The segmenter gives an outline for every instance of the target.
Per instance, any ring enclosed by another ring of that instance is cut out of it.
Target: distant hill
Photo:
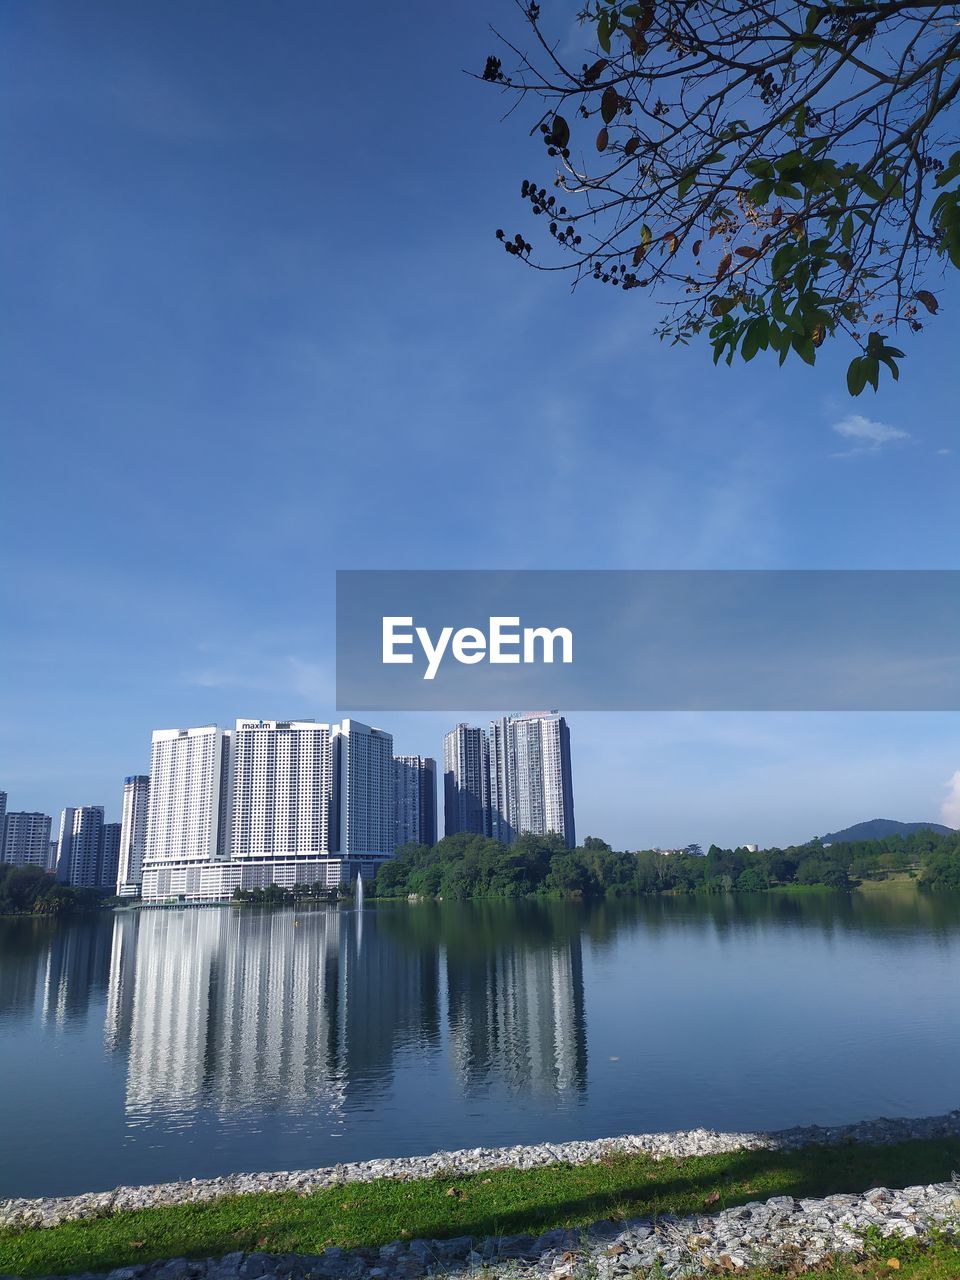
[[[926,829],[942,834],[955,834],[953,829],[935,822],[917,822],[907,823],[888,819],[877,818],[859,823],[834,833],[824,835],[822,839],[825,844],[882,839],[895,835],[906,835],[917,831]]]

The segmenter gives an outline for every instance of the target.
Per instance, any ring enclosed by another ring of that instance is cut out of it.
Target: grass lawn
[[[189,1205],[132,1212],[50,1228],[0,1232],[0,1274],[26,1276],[95,1270],[177,1256],[217,1256],[237,1249],[316,1253],[333,1244],[345,1247],[375,1246],[400,1238],[537,1233],[549,1227],[585,1225],[605,1218],[716,1211],[729,1206],[782,1194],[804,1197],[948,1180],[960,1163],[960,1138],[871,1147],[851,1145],[807,1149],[793,1153],[752,1152],[656,1161],[644,1156],[610,1158],[595,1165],[553,1165],[529,1171],[504,1170],[455,1178],[342,1184],[305,1196],[292,1193],[255,1194]],[[960,1277],[960,1252],[953,1251],[951,1270],[930,1270],[935,1254],[895,1257],[904,1276]],[[871,1273],[840,1270],[823,1273],[839,1277]]]

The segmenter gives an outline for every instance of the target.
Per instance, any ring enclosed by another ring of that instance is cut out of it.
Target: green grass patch
[[[583,1226],[600,1219],[708,1212],[776,1195],[803,1197],[948,1180],[960,1163],[960,1138],[885,1145],[816,1147],[788,1153],[762,1151],[655,1161],[645,1156],[616,1156],[591,1165],[553,1165],[526,1171],[508,1169],[456,1178],[443,1177],[405,1182],[386,1178],[368,1183],[346,1183],[304,1196],[293,1193],[254,1194],[195,1204],[129,1212],[50,1228],[0,1231],[0,1274],[31,1276],[98,1270],[178,1256],[216,1256],[235,1250],[316,1253],[331,1245],[350,1247],[377,1246],[396,1239],[536,1233],[555,1226]]]

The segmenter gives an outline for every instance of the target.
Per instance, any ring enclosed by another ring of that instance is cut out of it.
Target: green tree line
[[[95,889],[82,889],[59,883],[51,873],[34,866],[21,867],[0,863],[0,915],[34,914],[39,915],[63,915],[74,911],[95,908],[103,904],[104,896]]]
[[[558,837],[524,835],[510,847],[479,835],[461,834],[443,838],[436,846],[407,845],[378,870],[374,889],[378,897],[516,898],[530,895],[591,898],[676,893],[762,892],[782,886],[821,887],[847,891],[861,881],[906,872],[913,874],[923,889],[960,889],[960,832],[945,836],[924,829],[907,836],[825,845],[817,839],[801,845],[757,851],[711,847],[704,855],[696,845],[671,854],[655,850],[617,852],[601,839],[589,836],[580,847],[569,851]]]

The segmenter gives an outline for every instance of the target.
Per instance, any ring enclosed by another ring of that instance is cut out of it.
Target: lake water
[[[0,919],[0,1196],[52,1194],[228,1172],[310,1167],[370,1157],[701,1126],[742,1129],[945,1112],[960,1105],[960,897],[922,895],[908,886],[860,893],[647,900],[586,906],[562,904],[454,904],[274,912],[234,908],[123,912],[66,924]]]

